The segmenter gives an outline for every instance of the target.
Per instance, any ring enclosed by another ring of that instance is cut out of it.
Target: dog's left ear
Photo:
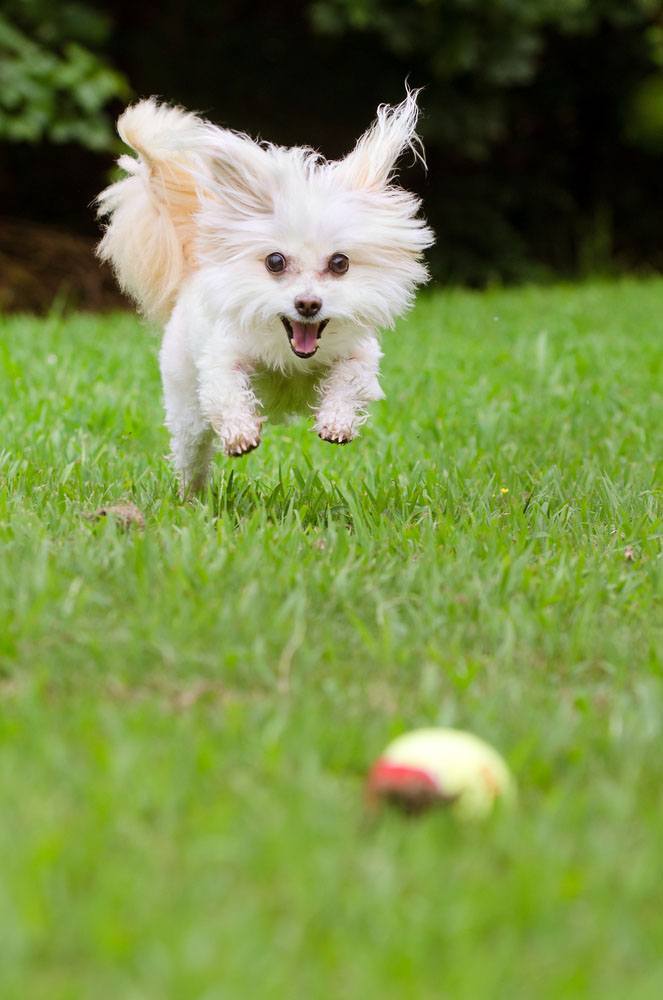
[[[420,91],[408,89],[405,100],[397,106],[382,105],[378,110],[376,121],[360,139],[352,152],[337,164],[338,174],[353,187],[368,189],[378,189],[387,185],[392,178],[399,157],[408,150],[425,165],[422,145],[415,131],[419,112],[417,98]]]

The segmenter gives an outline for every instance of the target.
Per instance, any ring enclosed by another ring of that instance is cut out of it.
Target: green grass
[[[213,487],[201,503],[179,504],[166,459],[154,338],[128,315],[4,319],[0,347],[0,668],[0,994],[4,998],[439,998],[660,997],[663,992],[663,803],[662,780],[663,713],[660,490],[663,281],[430,295],[384,344],[386,397],[359,441],[344,449],[324,445],[303,424],[268,428],[262,448],[237,464],[218,459]],[[407,728],[438,723],[469,728],[503,750],[521,787],[518,809],[480,826],[460,827],[443,811],[412,822],[392,813],[371,825],[362,810],[365,770],[391,737]],[[143,533],[82,516],[105,503],[131,499],[146,513]]]

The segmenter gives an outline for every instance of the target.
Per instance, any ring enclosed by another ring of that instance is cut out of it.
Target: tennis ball
[[[368,803],[390,802],[411,813],[418,813],[434,805],[447,805],[454,814],[463,819],[480,819],[490,814],[497,800],[511,801],[515,795],[515,784],[503,759],[491,746],[471,733],[447,728],[425,728],[404,734],[390,744],[372,767],[367,782]]]

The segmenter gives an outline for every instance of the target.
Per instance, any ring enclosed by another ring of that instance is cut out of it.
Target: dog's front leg
[[[259,414],[259,403],[252,389],[250,381],[250,367],[238,343],[232,339],[215,337],[207,344],[198,361],[198,392],[201,411],[220,441],[225,454],[236,458],[256,448],[259,444],[263,419]]]
[[[322,439],[337,444],[344,444],[356,437],[359,428],[367,419],[366,407],[369,402],[385,398],[378,381],[381,353],[376,337],[366,337],[353,351],[351,356],[337,360],[319,387],[319,402],[316,412],[315,430]]]

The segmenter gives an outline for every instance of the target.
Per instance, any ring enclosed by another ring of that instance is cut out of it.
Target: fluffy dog
[[[323,440],[339,444],[351,441],[366,418],[366,404],[383,396],[379,383],[379,328],[389,327],[412,303],[416,286],[428,280],[421,253],[434,242],[432,232],[418,215],[419,200],[394,183],[395,164],[407,149],[423,160],[416,132],[417,92],[409,91],[401,105],[379,107],[376,120],[345,159],[329,162],[310,148],[281,148],[216,126],[192,114],[148,99],[128,108],[118,120],[119,135],[139,156],[122,156],[118,162],[128,176],[101,192],[98,212],[109,220],[98,249],[99,256],[112,264],[120,284],[147,317],[165,325],[160,362],[172,460],[184,494],[205,486],[216,441],[228,456],[240,456],[259,446],[263,421],[313,410],[316,431]]]

